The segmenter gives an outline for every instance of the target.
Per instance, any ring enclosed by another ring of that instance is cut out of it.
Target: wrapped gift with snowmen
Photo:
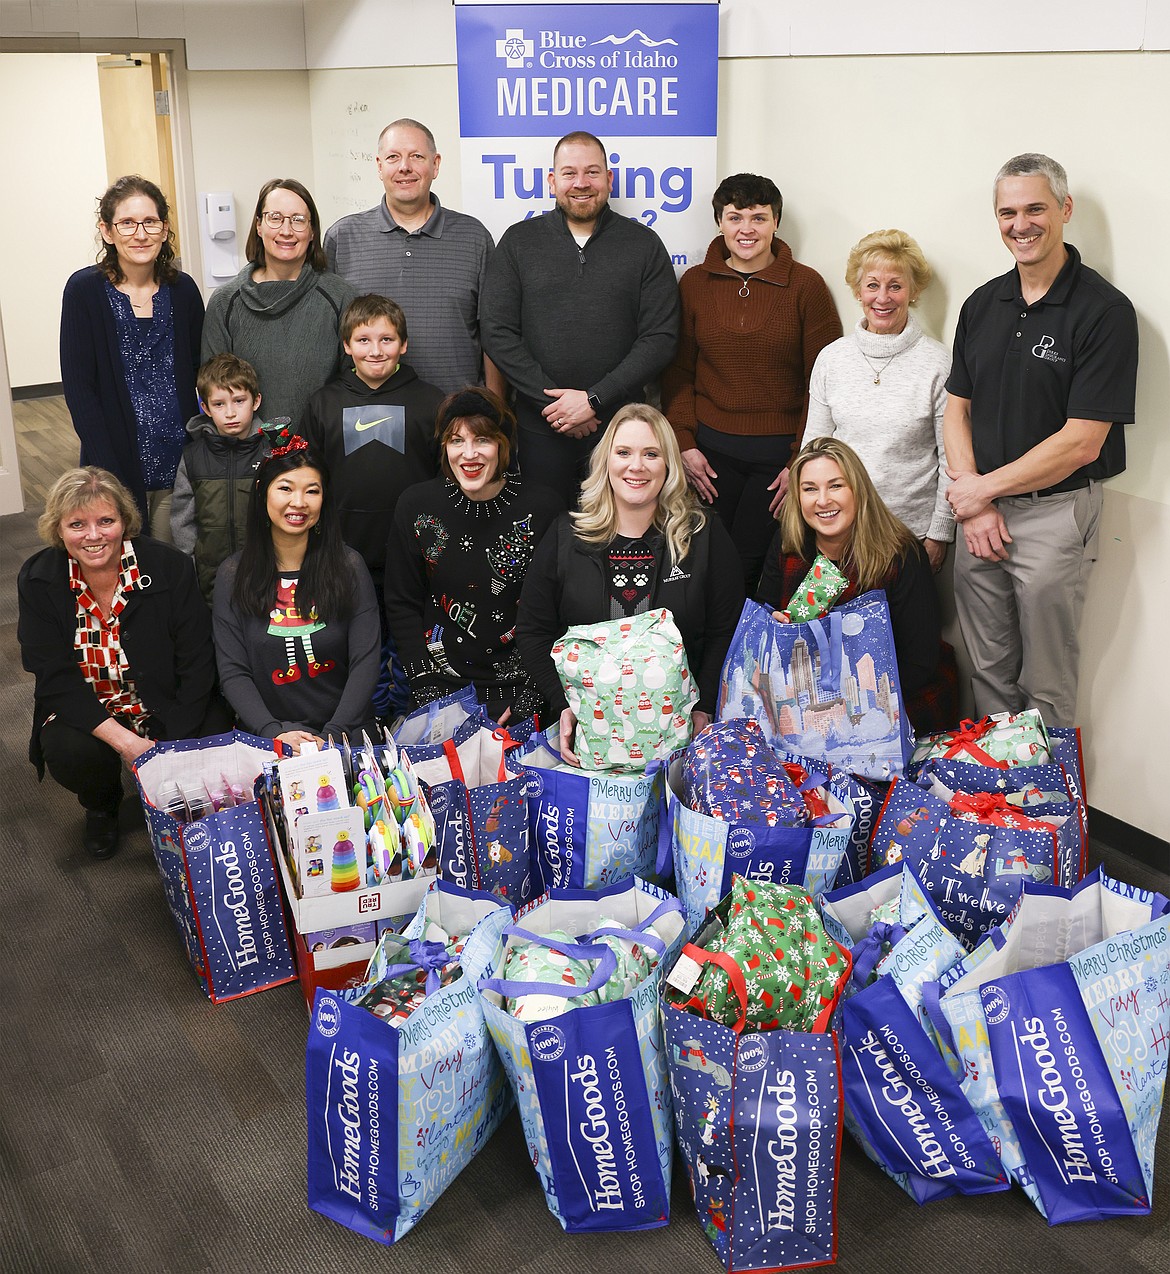
[[[669,610],[657,609],[625,619],[571,627],[550,651],[569,705],[578,722],[574,746],[583,768],[596,770],[643,771],[649,762],[666,758],[689,740],[691,711],[698,696],[681,637]]]

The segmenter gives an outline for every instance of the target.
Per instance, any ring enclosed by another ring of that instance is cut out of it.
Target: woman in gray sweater
[[[944,346],[924,333],[910,309],[932,278],[931,269],[916,242],[902,230],[882,230],[866,235],[850,251],[845,278],[863,310],[854,331],[822,349],[810,377],[808,418],[803,441],[831,435],[847,443],[858,454],[887,507],[922,541],[933,571],[941,569],[948,543],[954,539],[954,519],[944,494],[948,484],[941,430],[951,355]]]
[[[339,332],[340,315],[356,294],[351,284],[328,270],[317,208],[306,186],[293,178],[272,179],[261,188],[246,249],[250,261],[235,279],[216,290],[210,301],[202,333],[202,361],[222,352],[231,352],[255,366],[268,420],[290,422],[299,429],[309,397],[337,374],[342,353]]]

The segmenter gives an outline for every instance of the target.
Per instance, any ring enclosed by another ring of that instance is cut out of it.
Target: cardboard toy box
[[[336,991],[361,984],[380,932],[397,920],[404,926],[417,910],[432,878],[428,876],[314,897],[299,898],[290,870],[283,836],[267,793],[259,783],[257,788],[266,830],[280,874],[291,925],[290,936],[295,962],[307,1008],[311,1011],[316,988]],[[372,922],[375,936],[355,943],[333,940],[326,946],[321,936],[326,931],[338,931],[338,937],[363,935]]]

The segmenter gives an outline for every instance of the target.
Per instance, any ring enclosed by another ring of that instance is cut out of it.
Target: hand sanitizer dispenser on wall
[[[199,220],[202,241],[205,288],[210,291],[234,277],[240,268],[236,232],[236,209],[232,192],[201,193],[198,200]]]

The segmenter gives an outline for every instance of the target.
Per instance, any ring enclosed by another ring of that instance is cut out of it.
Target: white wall
[[[343,215],[374,206],[385,194],[374,164],[377,136],[386,124],[405,115],[418,119],[432,129],[443,161],[433,190],[445,204],[473,213],[462,205],[456,74],[455,66],[310,71],[308,76],[313,148],[320,192],[314,191],[326,227]]]
[[[258,190],[272,177],[295,177],[308,186],[316,201],[321,199],[316,183],[307,77],[304,71],[188,71],[187,84],[196,192],[232,190],[237,208],[237,238],[241,266]]]
[[[0,53],[0,173],[4,174],[8,197],[0,201],[0,240],[10,246],[0,278],[0,294],[11,384],[18,386],[60,381],[58,346],[61,293],[68,275],[97,258],[95,200],[108,186],[95,56],[89,55],[16,54]]]

